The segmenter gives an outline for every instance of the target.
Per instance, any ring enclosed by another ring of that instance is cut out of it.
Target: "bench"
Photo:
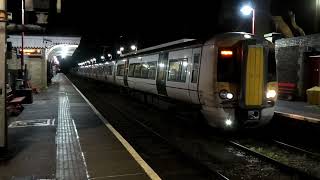
[[[279,98],[282,99],[289,100],[293,100],[296,92],[296,84],[292,83],[284,82],[280,82],[282,83],[278,83],[278,88]]]
[[[9,94],[7,97],[7,104],[8,104],[7,108],[6,108],[9,115],[17,115],[21,113],[23,111],[24,107],[22,105],[23,100],[26,98],[25,96],[21,97],[14,97],[14,95],[13,94]]]

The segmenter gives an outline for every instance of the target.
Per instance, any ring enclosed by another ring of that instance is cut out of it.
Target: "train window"
[[[135,64],[130,64],[129,66],[129,70],[128,75],[129,77],[133,77],[134,75]]]
[[[113,66],[108,66],[107,69],[107,75],[112,75]]]
[[[124,74],[124,68],[125,70],[124,65],[123,63],[122,65],[118,65],[117,68],[117,76],[123,76]]]
[[[171,60],[169,60],[169,68],[168,77],[168,81],[183,82],[187,81],[186,80],[187,71],[187,67],[188,63],[186,57],[185,59]]]
[[[277,80],[276,65],[275,53],[274,49],[273,49],[269,51],[268,56],[268,82],[276,81]]]
[[[149,62],[148,65],[149,65],[148,78],[149,79],[155,79],[156,73],[156,62]]]
[[[193,83],[197,83],[198,79],[199,70],[200,60],[200,54],[198,53],[196,54],[194,54],[194,59],[193,64],[192,75],[191,82]]]
[[[141,78],[148,78],[149,65],[147,63],[143,63],[141,67]]]
[[[134,77],[139,78],[141,77],[141,64],[135,64],[134,75]]]

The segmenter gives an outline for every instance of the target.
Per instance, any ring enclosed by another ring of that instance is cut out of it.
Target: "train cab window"
[[[143,65],[139,64],[135,64],[134,75],[135,78],[140,78],[141,76],[141,66]]]
[[[219,52],[217,66],[217,72],[218,72],[217,76],[218,82],[240,82],[240,80],[241,76],[239,76],[241,67],[236,57],[236,52],[229,50],[220,50]]]
[[[276,62],[275,53],[274,49],[270,50],[269,49],[268,58],[268,82],[278,81],[277,80],[276,66]]]
[[[148,74],[148,79],[155,79],[156,73],[156,66],[157,62],[150,62],[148,63],[149,67]]]
[[[198,54],[194,54],[194,58],[193,63],[192,73],[191,82],[193,83],[197,83],[198,79],[199,70],[200,62],[200,54],[196,53]]]
[[[125,70],[124,65],[123,63],[122,65],[118,65],[117,68],[117,76],[123,76],[124,74],[124,68]]]
[[[135,64],[130,64],[129,67],[128,75],[129,77],[133,77],[134,75]]]
[[[183,82],[187,81],[186,80],[187,70],[188,63],[186,58],[182,59],[174,60],[169,60],[169,68],[168,77],[168,81]]]

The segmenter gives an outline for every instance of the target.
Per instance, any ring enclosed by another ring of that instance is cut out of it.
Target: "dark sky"
[[[138,1],[132,1],[90,0],[63,0],[62,9],[62,14],[55,14],[55,0],[51,0],[51,5],[49,23],[47,30],[47,34],[64,35],[82,35],[81,47],[76,54],[76,58],[93,56],[98,53],[102,53],[102,45],[107,45],[111,47],[106,52],[115,52],[115,48],[119,48],[120,44],[128,47],[130,43],[136,43],[141,48],[161,43],[184,38],[207,38],[218,32],[231,31],[245,31],[250,32],[251,18],[242,17],[239,12],[239,6],[248,1],[242,0],[218,0],[206,2],[204,1],[170,1],[166,0]],[[313,33],[313,18],[314,10],[313,0],[272,0],[271,7],[271,11],[272,15],[281,15],[286,16],[289,9],[291,9],[296,13],[297,23],[305,30],[307,34]],[[9,10],[15,11],[14,15],[19,16],[19,4],[22,0],[8,0]],[[266,6],[258,7],[263,12]],[[255,2],[264,2],[268,0],[255,0]]]

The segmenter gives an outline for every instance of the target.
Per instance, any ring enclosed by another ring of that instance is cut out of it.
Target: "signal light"
[[[229,50],[223,50],[220,52],[221,56],[226,57],[231,57],[233,55],[233,51]]]

